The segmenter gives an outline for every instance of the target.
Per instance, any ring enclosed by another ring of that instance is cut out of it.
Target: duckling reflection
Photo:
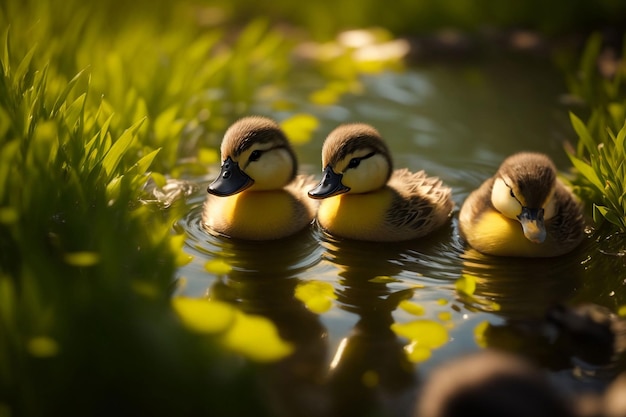
[[[572,296],[580,285],[584,275],[585,268],[582,264],[584,253],[578,250],[571,257],[560,259],[533,258],[532,261],[522,258],[506,258],[484,255],[473,249],[469,249],[462,255],[463,263],[462,274],[470,276],[476,280],[476,291],[470,298],[460,294],[461,300],[468,308],[491,311],[506,319],[541,314],[550,306],[568,299]]]
[[[522,318],[508,321],[499,325],[490,325],[484,333],[486,343],[490,346],[503,349],[514,349],[520,351],[544,367],[555,370],[570,369],[580,380],[583,375],[587,381],[595,380],[600,385],[606,384],[623,367],[626,359],[623,354],[626,349],[626,320],[613,313],[607,308],[596,304],[587,303],[571,304],[560,304],[549,307],[542,316]]]
[[[208,296],[235,304],[246,313],[262,315],[273,321],[283,339],[293,344],[295,348],[294,353],[281,361],[261,367],[262,388],[274,415],[281,417],[320,417],[328,415],[328,404],[325,389],[326,364],[328,360],[327,333],[318,316],[307,309],[294,295],[295,288],[300,281],[297,277],[299,273],[310,268],[320,260],[321,252],[318,243],[309,232],[303,232],[285,240],[260,243],[223,239],[223,254],[233,268],[227,277],[217,281],[208,291]]]
[[[399,302],[412,296],[412,289],[394,290],[384,283],[371,280],[379,276],[393,276],[402,269],[391,260],[399,253],[398,245],[381,245],[367,242],[339,241],[327,236],[323,242],[326,252],[325,257],[339,267],[342,289],[336,292],[341,308],[360,316],[351,333],[342,341],[331,363],[328,380],[329,392],[331,396],[332,416],[363,415],[379,415],[394,416],[407,415],[413,402],[416,379],[413,368],[404,351],[402,342],[390,328],[393,321],[392,313],[397,307]]]

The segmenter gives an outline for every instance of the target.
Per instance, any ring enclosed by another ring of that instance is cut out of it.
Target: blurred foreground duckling
[[[422,237],[442,226],[448,221],[454,204],[451,198],[451,190],[437,178],[429,177],[422,171],[414,173],[404,169],[393,171],[390,153],[387,146],[376,129],[366,124],[349,124],[340,126],[330,133],[323,146],[322,154],[323,178],[317,186],[308,193],[312,199],[323,199],[319,207],[317,219],[320,226],[332,235],[351,239],[371,241],[399,241]]]
[[[485,350],[454,359],[435,369],[427,380],[419,396],[413,417],[463,417],[470,416],[493,417],[573,417],[574,413],[566,401],[555,389],[541,371],[525,360],[515,355],[494,350]]]
[[[476,190],[470,194],[462,206],[459,217],[461,235],[474,249],[486,254],[501,256],[534,257],[551,257],[561,255],[571,251],[580,244],[584,237],[584,222],[581,205],[572,193],[557,177],[557,171],[552,161],[544,154],[523,152],[513,155],[504,161],[494,176],[486,181]]]
[[[225,133],[221,146],[222,165],[220,174],[207,188],[209,195],[204,205],[203,222],[210,230],[220,235],[249,240],[267,240],[283,238],[303,229],[314,220],[316,205],[306,195],[306,190],[314,183],[312,177],[296,176],[298,166],[296,156],[286,136],[277,123],[270,119],[256,116],[250,116],[242,119],[233,124]]]

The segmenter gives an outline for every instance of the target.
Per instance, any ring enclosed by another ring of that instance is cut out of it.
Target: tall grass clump
[[[621,59],[608,62],[613,70],[608,74],[602,74],[598,67],[602,46],[602,39],[598,34],[590,38],[584,51],[578,71],[568,79],[571,93],[583,100],[588,107],[589,114],[585,123],[577,115],[571,114],[571,122],[579,139],[575,150],[570,153],[570,157],[578,173],[577,184],[581,193],[588,200],[593,202],[593,215],[596,222],[606,221],[612,230],[626,234],[626,91],[624,83],[626,79],[626,64],[623,57],[626,49],[621,54]]]
[[[216,156],[217,132],[248,109],[260,84],[278,83],[285,70],[290,42],[259,20],[237,31],[197,23],[189,5],[143,4],[146,8],[122,7],[122,3],[31,1],[8,0],[1,6],[0,27],[5,28],[0,45],[0,415],[265,415],[265,408],[254,385],[253,366],[221,348],[214,337],[188,331],[172,308],[171,296],[176,267],[188,257],[182,252],[183,236],[174,235],[172,225],[186,209],[182,200],[166,208],[146,203],[144,186],[149,178],[162,185],[165,177],[207,172],[198,157],[199,149]],[[143,19],[130,18],[136,11]]]

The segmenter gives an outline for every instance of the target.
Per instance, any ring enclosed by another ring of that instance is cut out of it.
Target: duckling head
[[[556,169],[553,163],[547,156],[537,153],[520,153],[507,158],[500,167],[496,175],[491,195],[491,202],[498,211],[505,216],[520,222],[525,236],[529,240],[535,243],[542,243],[546,237],[545,221],[553,217],[556,211],[554,198],[556,185]]]
[[[219,196],[229,196],[250,188],[252,190],[270,190],[282,188],[294,179],[297,171],[297,162],[295,154],[286,136],[275,121],[264,117],[252,116],[241,119],[229,127],[224,136],[221,146],[221,156],[222,162],[220,174],[208,187],[208,193]]]
[[[388,148],[377,130],[366,124],[347,124],[338,127],[330,133],[323,145],[322,156],[323,178],[317,186],[307,193],[312,198],[321,199],[344,193],[365,193],[382,188],[388,181],[392,173],[392,162]]]

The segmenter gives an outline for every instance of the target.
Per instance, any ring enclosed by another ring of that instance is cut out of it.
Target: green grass
[[[195,158],[201,149],[215,151],[218,132],[249,108],[260,85],[279,82],[287,66],[290,41],[259,19],[237,32],[189,24],[173,27],[158,9],[144,20],[116,20],[114,27],[106,27],[116,15],[90,2],[5,2],[0,26],[7,28],[0,43],[0,415],[205,415],[264,415],[264,407],[252,378],[252,366],[221,350],[215,337],[189,332],[171,307],[175,268],[187,258],[182,251],[183,239],[173,233],[172,225],[186,209],[181,201],[164,210],[156,205],[140,204],[149,175],[161,184],[165,175],[181,176],[207,172]],[[181,164],[183,157],[197,162]]]
[[[586,123],[572,113],[571,117],[572,125],[578,137],[576,149],[569,152],[569,156],[578,174],[575,183],[581,196],[592,203],[594,220],[598,223],[605,222],[610,225],[607,233],[617,232],[626,234],[626,87],[624,83],[626,79],[626,63],[623,58],[616,63],[616,70],[613,74],[603,75],[598,71],[598,59],[602,46],[602,38],[597,34],[589,39],[577,72],[570,76],[569,83],[571,93],[583,100],[590,112]]]

